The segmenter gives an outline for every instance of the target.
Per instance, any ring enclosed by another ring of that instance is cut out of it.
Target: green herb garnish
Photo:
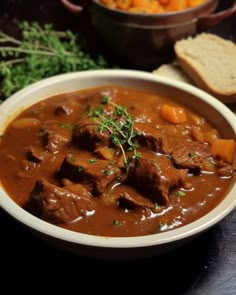
[[[83,167],[79,166],[78,165],[77,171],[80,172],[83,170]]]
[[[69,123],[60,123],[60,127],[65,129],[72,130],[74,127],[74,125]]]
[[[153,163],[159,172],[161,172],[161,167],[160,166],[155,159],[151,161],[153,162]]]
[[[187,194],[184,192],[179,190],[179,191],[176,192],[176,195],[179,196],[185,196]]]
[[[195,152],[189,152],[188,156],[191,158],[195,157],[196,156]]]
[[[113,220],[113,225],[116,226],[120,225],[120,221],[118,220]]]
[[[52,24],[46,24],[42,27],[36,22],[30,23],[24,22],[20,24],[21,38],[17,39],[1,31],[0,32],[0,55],[1,59],[0,64],[0,75],[1,81],[0,86],[1,92],[0,94],[6,98],[16,91],[30,84],[43,78],[63,73],[93,69],[110,68],[118,67],[111,64],[101,55],[93,56],[88,53],[86,49],[86,38],[80,34],[76,34],[68,30],[63,32],[54,30]]]
[[[70,156],[70,160],[73,162],[75,162],[76,158],[75,154],[71,151],[68,152],[68,153]]]
[[[107,95],[102,96],[101,104],[104,104],[110,104],[114,106],[114,111],[110,114],[104,114],[104,110],[102,106],[103,105],[99,105],[96,109],[91,108],[87,115],[90,116],[91,120],[99,125],[97,131],[101,133],[108,132],[110,135],[111,140],[114,144],[119,146],[123,155],[125,167],[130,163],[132,159],[140,158],[141,154],[136,151],[138,145],[136,140],[137,132],[135,132],[133,128],[134,122],[131,114],[128,113],[126,108],[122,106],[118,105],[111,101],[110,97]],[[132,158],[126,156],[125,150],[133,152]]]
[[[112,173],[112,171],[110,170],[101,170],[102,174],[106,175],[107,176],[111,175]]]

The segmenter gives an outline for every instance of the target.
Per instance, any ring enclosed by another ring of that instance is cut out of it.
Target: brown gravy
[[[21,113],[5,130],[0,143],[0,177],[2,185],[16,203],[38,217],[67,229],[93,235],[116,236],[138,236],[152,234],[186,225],[208,213],[223,199],[235,180],[235,165],[211,154],[212,142],[222,136],[205,119],[188,109],[155,94],[109,85],[103,87],[58,95],[37,103]],[[186,118],[179,123],[174,123],[162,114],[163,104],[184,111]]]

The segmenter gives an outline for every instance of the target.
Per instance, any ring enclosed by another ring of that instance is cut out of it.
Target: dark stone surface
[[[1,288],[7,287],[9,295],[16,287],[23,292],[29,283],[34,290],[37,286],[38,295],[46,289],[45,284],[55,292],[60,292],[61,288],[66,288],[68,294],[74,290],[87,290],[101,294],[107,294],[114,290],[119,294],[124,292],[133,294],[144,290],[146,294],[153,292],[157,294],[192,295],[236,295],[236,235],[235,231],[236,219],[236,211],[232,213],[217,225],[186,245],[174,251],[164,255],[141,260],[118,262],[94,260],[63,252],[50,246],[27,230],[0,210],[1,238],[0,248],[1,254]]]

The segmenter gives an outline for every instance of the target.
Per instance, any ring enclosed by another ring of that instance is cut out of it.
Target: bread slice
[[[236,101],[236,44],[229,40],[226,40],[216,35],[209,33],[202,33],[192,37],[191,37],[177,41],[174,46],[177,61],[181,67],[194,82],[198,87],[208,92],[222,101],[230,103]]]
[[[190,84],[193,84],[193,82],[189,77],[181,68],[176,62],[171,63],[162,65],[157,68],[158,69],[153,70],[153,72],[154,74],[162,76],[180,81]]]

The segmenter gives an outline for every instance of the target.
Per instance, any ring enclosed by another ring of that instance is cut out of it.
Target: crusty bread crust
[[[195,37],[191,37],[176,42],[175,47],[176,59],[181,67],[197,86],[216,97],[220,100],[228,103],[236,101],[236,46],[232,41],[226,40],[218,36],[208,33],[202,33]]]

